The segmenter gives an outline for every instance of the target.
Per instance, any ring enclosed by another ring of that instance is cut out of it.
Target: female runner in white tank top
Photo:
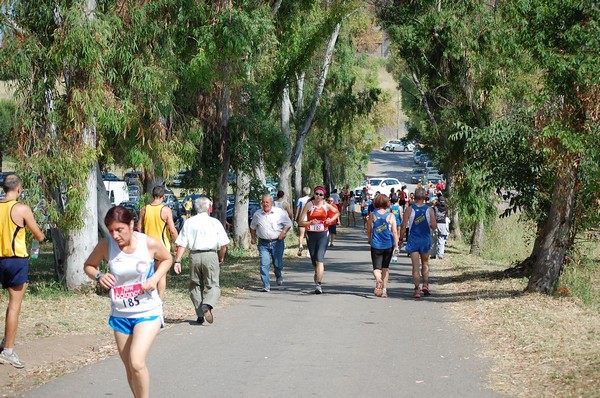
[[[111,236],[99,242],[85,263],[84,270],[89,277],[94,279],[110,291],[111,303],[111,313],[108,324],[113,328],[118,351],[126,369],[129,385],[136,398],[149,397],[149,372],[146,366],[146,357],[159,330],[163,325],[162,302],[156,289],[158,281],[167,273],[172,264],[172,256],[159,241],[144,234],[134,231],[134,221],[128,209],[118,205],[109,210],[104,220]],[[107,260],[109,273],[103,274],[98,268],[102,260]],[[158,267],[154,267],[154,261],[158,262]]]

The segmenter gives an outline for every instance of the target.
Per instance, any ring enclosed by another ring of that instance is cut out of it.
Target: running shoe
[[[18,369],[24,368],[25,365],[18,357],[14,350],[12,354],[8,354],[4,349],[0,354],[0,363],[7,364],[9,364],[13,366]]]
[[[422,291],[422,292],[424,296],[428,296],[432,295],[430,293],[428,284],[423,284]]]
[[[384,298],[388,298],[387,290],[388,289],[384,288],[382,290],[382,296],[380,297]]]
[[[276,282],[278,286],[282,286],[283,284],[283,279],[282,277],[278,277],[276,280]]]
[[[322,286],[319,284],[317,284],[315,290],[315,294],[321,294],[322,292]]]
[[[413,298],[421,298],[421,290],[419,288],[416,288],[414,289]]]
[[[210,324],[212,324],[214,320],[211,307],[208,305],[203,305],[202,310],[203,308],[203,314],[206,321],[207,322]]]

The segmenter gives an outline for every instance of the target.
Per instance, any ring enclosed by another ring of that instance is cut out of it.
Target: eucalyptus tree
[[[482,243],[485,216],[494,204],[491,187],[468,183],[474,176],[466,175],[474,169],[465,167],[464,139],[450,140],[450,136],[457,132],[457,122],[470,126],[483,128],[489,124],[492,118],[493,90],[496,82],[495,71],[488,61],[487,55],[494,51],[493,39],[497,16],[493,4],[485,1],[445,2],[426,0],[408,2],[381,1],[377,2],[378,15],[390,37],[394,54],[392,67],[408,99],[417,98],[419,101],[408,101],[412,106],[405,110],[411,119],[413,127],[420,131],[421,140],[429,149],[433,158],[440,164],[448,179],[447,190],[458,200],[463,201],[455,193],[462,193],[471,198],[469,210],[472,229],[471,248],[473,253],[478,254]],[[454,228],[459,225],[458,212],[454,210]],[[464,183],[460,191],[454,191],[460,183]]]
[[[594,1],[568,0],[553,0],[547,1],[534,0],[506,4],[505,17],[514,27],[519,48],[529,54],[537,65],[542,84],[532,98],[537,110],[534,126],[537,135],[535,143],[546,155],[544,166],[550,170],[554,177],[549,189],[551,193],[550,202],[539,245],[534,248],[532,273],[527,287],[528,291],[551,292],[559,276],[568,250],[572,245],[579,226],[585,226],[585,222],[577,222],[576,214],[583,218],[595,213],[588,205],[600,199],[600,193],[597,189],[599,148],[596,144],[599,140],[600,126],[599,100],[600,96],[600,34],[600,9]],[[581,197],[584,192],[588,197]]]
[[[303,174],[306,180],[315,183],[323,183],[329,190],[347,183],[358,183],[363,177],[360,173],[359,166],[372,150],[372,139],[384,123],[383,107],[390,100],[389,94],[382,92],[379,86],[377,73],[378,59],[356,51],[357,45],[354,36],[371,29],[371,26],[359,26],[358,22],[351,34],[343,34],[338,40],[336,51],[336,63],[332,65],[330,74],[315,117],[314,132],[307,138],[305,149],[306,157],[314,160],[304,167]]]
[[[2,2],[1,10],[3,43],[0,61],[5,73],[14,78],[19,108],[16,128],[18,144],[16,155],[19,162],[18,169],[28,183],[39,181],[45,198],[49,203],[47,209],[53,226],[52,235],[59,274],[63,272],[68,289],[78,289],[89,281],[80,266],[97,241],[96,168],[97,120],[106,117],[111,108],[103,74],[103,58],[107,51],[110,28],[102,18],[98,18],[95,1],[49,1],[27,2],[7,0]]]
[[[289,1],[280,2],[276,12],[278,39],[280,49],[276,62],[275,78],[271,86],[272,95],[280,104],[281,130],[286,143],[286,157],[279,171],[279,189],[291,193],[291,175],[295,170],[295,194],[300,195],[302,183],[301,165],[304,143],[313,125],[320,99],[324,89],[342,24],[362,7],[366,4],[360,1],[328,1],[328,2],[316,1],[299,2]]]
[[[15,122],[16,106],[14,100],[0,100],[0,173],[2,170],[2,166],[3,156],[9,152],[10,134],[12,133]]]

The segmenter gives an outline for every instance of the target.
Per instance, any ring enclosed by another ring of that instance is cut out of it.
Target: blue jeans
[[[269,289],[270,287],[270,282],[269,275],[271,259],[273,260],[274,271],[276,278],[280,278],[282,276],[283,264],[283,256],[285,245],[283,240],[278,240],[268,241],[259,239],[258,244],[258,248],[260,259],[260,274],[263,285],[263,287]]]

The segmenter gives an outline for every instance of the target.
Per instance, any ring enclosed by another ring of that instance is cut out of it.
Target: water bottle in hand
[[[40,244],[38,240],[37,239],[33,239],[31,246],[30,260],[31,259],[37,259],[39,255],[40,248]]]
[[[398,263],[398,250],[394,250],[391,261],[395,264]]]

